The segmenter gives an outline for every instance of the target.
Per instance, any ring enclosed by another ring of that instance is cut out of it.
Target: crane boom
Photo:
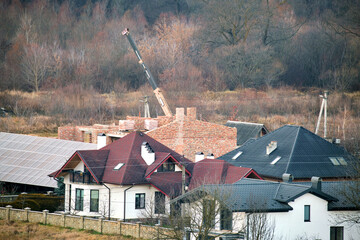
[[[146,64],[143,61],[139,51],[134,41],[131,36],[128,28],[124,28],[126,30],[122,31],[122,35],[126,36],[137,57],[139,61],[139,63],[142,67],[145,73],[145,75],[148,80],[159,103],[165,115],[170,117],[173,116],[171,111],[164,97],[160,88],[158,87],[154,78]]]

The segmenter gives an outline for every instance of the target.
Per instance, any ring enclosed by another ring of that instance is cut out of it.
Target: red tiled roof
[[[201,185],[206,184],[231,184],[247,176],[250,172],[254,171],[250,168],[236,167],[223,160],[215,159],[205,159],[195,163],[193,168],[191,182],[190,180],[189,190],[193,189]]]
[[[141,146],[143,142],[148,142],[151,147],[158,155],[154,161],[158,163],[165,159],[165,155],[170,155],[177,161],[186,167],[192,162],[189,160],[150,137],[140,132],[134,132],[106,146],[99,150],[85,150],[76,152],[84,163],[89,169],[90,171],[100,182],[125,185],[130,184],[146,184],[150,183],[146,180],[145,175],[149,167],[141,156]],[[125,164],[118,170],[114,170],[114,167],[121,163]],[[71,157],[64,166],[58,171],[57,176],[61,171],[72,159]]]
[[[154,172],[148,180],[152,185],[168,196],[172,198],[173,197],[179,196],[181,194],[182,178],[182,172]],[[189,177],[190,176],[186,175],[186,183],[190,182],[189,181]]]

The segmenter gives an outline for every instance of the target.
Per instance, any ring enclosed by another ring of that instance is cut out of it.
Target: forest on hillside
[[[195,92],[232,90],[248,88],[265,89],[283,86],[302,87],[313,87],[343,92],[360,91],[360,0],[354,0],[204,0],[18,0],[2,0],[0,6],[0,90],[19,90],[24,91],[55,90],[67,87],[93,90],[100,93],[120,92],[137,90],[148,83],[127,40],[121,33],[125,27],[129,29],[144,59],[161,87],[166,90]]]

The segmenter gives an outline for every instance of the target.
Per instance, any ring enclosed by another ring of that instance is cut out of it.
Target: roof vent
[[[147,165],[151,165],[155,160],[155,154],[153,150],[149,144],[150,143],[144,142],[143,142],[141,146],[141,156],[147,164]]]
[[[197,152],[195,155],[195,162],[196,162],[200,161],[204,159],[204,153],[202,152]]]
[[[322,179],[319,177],[315,177],[314,175],[311,179],[312,187],[314,189],[320,190],[321,192],[321,185]]]
[[[266,147],[266,154],[268,155],[272,153],[273,151],[277,149],[277,141],[271,141]]]
[[[283,183],[284,182],[291,183],[292,182],[294,178],[293,175],[292,175],[288,173],[284,173],[282,176]]]

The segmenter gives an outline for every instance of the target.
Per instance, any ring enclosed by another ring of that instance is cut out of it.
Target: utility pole
[[[324,110],[324,138],[328,137],[327,136],[327,105],[328,91],[324,91],[324,95],[320,95],[320,96],[323,100],[322,101],[321,108],[319,114],[316,128],[315,133],[316,134],[318,134],[318,132],[322,115],[322,114]]]

